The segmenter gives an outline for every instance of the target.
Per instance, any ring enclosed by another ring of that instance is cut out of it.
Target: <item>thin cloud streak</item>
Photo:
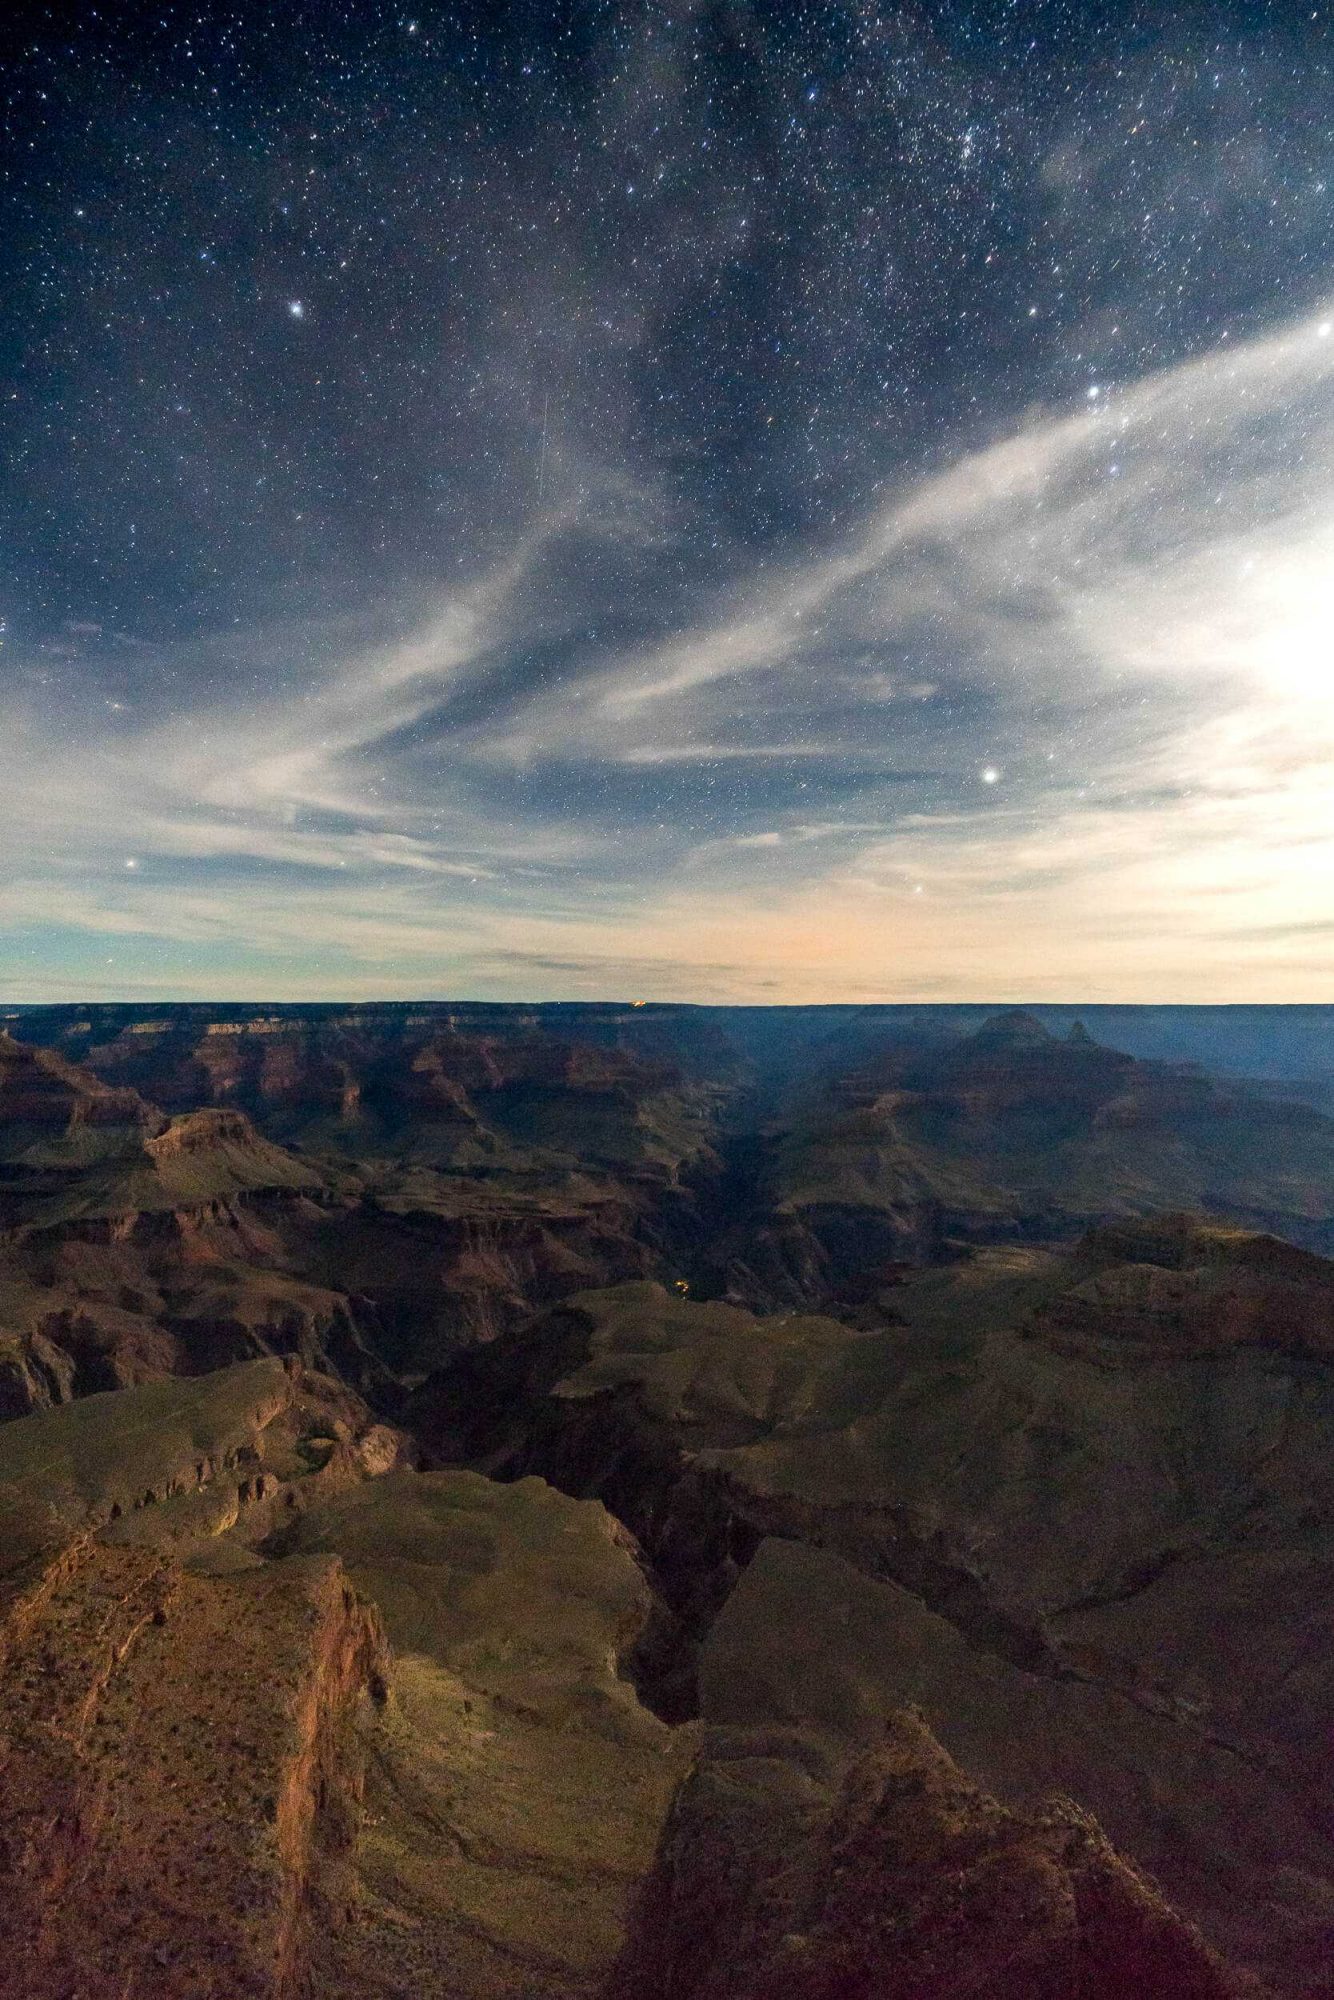
[[[17,938],[44,921],[166,954],[178,989],[207,991],[217,969],[191,960],[195,947],[268,957],[278,990],[531,992],[648,991],[678,998],[996,997],[1281,998],[1334,972],[1334,668],[1334,350],[1315,312],[1276,332],[1129,385],[1103,385],[1083,409],[1040,418],[890,499],[818,559],[741,575],[714,619],[607,655],[588,624],[586,580],[561,597],[558,547],[571,515],[551,515],[406,635],[292,671],[293,692],[254,703],[245,675],[159,722],[126,715],[74,737],[61,716],[14,708],[0,751],[11,829],[0,915]],[[556,634],[566,649],[559,691],[528,693],[513,665]],[[316,642],[308,629],[240,641],[305,660]],[[434,739],[431,718],[465,686],[473,719]],[[994,747],[987,780],[960,711],[984,716]],[[614,505],[580,521],[590,547],[621,533]]]

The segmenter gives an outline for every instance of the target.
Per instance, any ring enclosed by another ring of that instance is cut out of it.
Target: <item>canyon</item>
[[[0,1993],[19,1995],[459,1996],[459,2000],[838,2000],[839,1995],[1334,1996],[1334,1830],[1328,1814],[1334,1547],[1334,1120],[1326,1112],[1330,1010],[776,1009],[423,1003],[357,1007],[54,1006],[11,1011],[0,1034],[0,1719]]]

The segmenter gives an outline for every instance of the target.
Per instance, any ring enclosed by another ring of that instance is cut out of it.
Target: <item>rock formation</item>
[[[885,1678],[861,1645],[858,1615],[824,1628],[819,1650],[812,1644],[811,1620],[839,1611],[861,1587],[840,1560],[793,1545],[766,1541],[723,1612],[703,1652],[703,1741],[694,1769],[677,1800],[620,1969],[624,2000],[872,2000],[888,1992],[908,2000],[958,2000],[984,1992],[990,2000],[1236,2000],[1264,1989],[1227,1969],[1145,1878],[1115,1852],[1090,1816],[1062,1798],[1022,1811],[1007,1809],[963,1775],[913,1708],[885,1708]]]
[[[623,1942],[628,1904],[646,1870],[689,1745],[641,1704],[622,1667],[655,1616],[654,1600],[627,1535],[597,1504],[569,1499],[535,1480],[504,1487],[464,1471],[423,1475],[402,1468],[408,1447],[334,1386],[264,1360],[205,1377],[102,1395],[0,1426],[0,1993],[22,2000],[68,1995],[360,1995],[445,1990],[465,2000],[544,1993],[557,2000],[594,1994]]]
[[[761,1231],[750,1228],[715,1246],[714,1263],[723,1284],[745,1299],[767,1304],[876,1296],[875,1273],[899,1262],[928,1263],[971,1243],[1069,1240],[1099,1220],[1179,1208],[1207,1211],[1329,1253],[1334,1250],[1334,1122],[1309,1106],[1275,1100],[1188,1068],[1141,1061],[1081,1036],[1054,1037],[1032,1016],[1015,1009],[962,1038],[891,1045],[856,1068],[798,1094],[771,1128],[764,1179],[768,1213]]]
[[[1334,1949],[1334,1831],[1328,1823],[1334,1546],[1334,1268],[1331,1127],[1313,1108],[1121,1053],[1014,1011],[990,1021],[907,1023],[887,1042],[865,1009],[793,1032],[760,1017],[727,1034],[711,1010],[477,1009],[91,1010],[38,1048],[0,1037],[0,1999],[551,2000],[1120,2000],[1329,2000]]]

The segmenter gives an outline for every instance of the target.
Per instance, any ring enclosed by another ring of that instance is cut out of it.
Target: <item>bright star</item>
[[[302,301],[298,300],[292,300],[288,302],[288,312],[293,317],[299,319],[304,317],[304,306]]]
[[[139,862],[137,857],[127,857],[124,863],[124,867],[128,870],[137,870],[139,866]]]
[[[999,781],[1000,773],[995,766],[987,766],[981,773],[982,780],[985,784],[994,785]]]

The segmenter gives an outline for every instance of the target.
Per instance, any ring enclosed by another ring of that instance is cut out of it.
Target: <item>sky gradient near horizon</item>
[[[631,997],[712,1000],[1326,1000],[1334,981],[1334,44],[1310,6],[872,5],[384,6],[16,9],[5,24],[3,403],[0,407],[0,998]]]

